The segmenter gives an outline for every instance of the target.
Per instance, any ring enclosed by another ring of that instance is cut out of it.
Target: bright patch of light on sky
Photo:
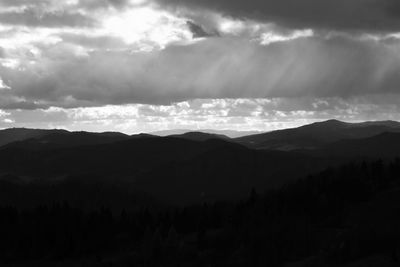
[[[169,43],[178,41],[191,39],[192,35],[186,27],[186,19],[178,18],[166,12],[153,9],[150,7],[141,7],[134,9],[125,11],[122,14],[118,13],[106,18],[103,23],[103,29],[105,34],[122,38],[127,44],[141,43],[142,42],[153,43],[162,48]]]

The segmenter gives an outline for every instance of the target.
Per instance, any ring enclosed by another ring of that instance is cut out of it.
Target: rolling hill
[[[114,132],[95,133],[87,132],[72,132],[65,130],[56,130],[58,129],[50,130],[33,129],[19,128],[11,128],[9,129],[0,130],[0,147],[8,145],[8,144],[22,142],[21,145],[41,148],[42,147],[69,147],[84,145],[93,145],[116,142],[142,136],[143,135],[129,136],[122,133]]]
[[[50,134],[57,133],[65,133],[68,131],[62,130],[47,130],[37,129],[17,128],[12,128],[8,129],[0,130],[0,146],[2,146],[13,142],[26,140],[28,139],[35,138],[39,138]]]
[[[168,201],[175,203],[182,203],[228,199],[236,199],[247,195],[252,187],[269,188],[283,184],[287,181],[325,167],[333,162],[324,158],[318,159],[311,155],[304,155],[275,151],[260,151],[250,149],[238,144],[219,139],[213,139],[200,142],[182,138],[164,137],[144,137],[138,139],[134,139],[104,144],[77,146],[42,146],[32,145],[32,139],[9,144],[0,149],[0,174],[5,177],[13,176],[19,178],[15,181],[24,181],[46,183],[58,183],[74,177],[81,177],[82,182],[101,182],[121,184],[146,193],[162,201]]]
[[[226,136],[230,138],[237,138],[245,136],[258,134],[262,132],[256,131],[245,131],[225,130],[201,129],[202,130],[181,129],[176,129],[174,130],[168,130],[151,132],[150,134],[163,137],[177,135],[183,135],[187,133],[194,132],[199,132],[207,134],[211,134],[220,135]]]
[[[27,139],[6,144],[0,148],[0,180],[21,185],[40,184],[54,185],[72,180],[79,183],[99,184],[113,184],[130,192],[140,192],[163,203],[183,204],[244,198],[253,187],[262,191],[282,186],[289,182],[329,167],[364,158],[373,159],[381,158],[388,159],[400,156],[400,131],[396,122],[372,122],[353,124],[331,120],[298,128],[279,131],[233,140],[225,136],[202,133],[189,133],[177,136],[159,137],[145,134],[132,136],[116,133],[94,133],[57,131],[45,131],[22,136]]]
[[[280,130],[256,135],[247,136],[235,139],[235,141],[247,146],[258,149],[292,150],[303,149],[316,149],[335,142],[346,139],[355,139],[371,137],[386,132],[400,132],[400,123],[393,121],[383,121],[356,123],[348,123],[336,120],[327,120],[329,121],[319,122],[296,128]]]
[[[219,134],[215,134],[200,132],[188,132],[183,134],[177,135],[171,135],[168,137],[173,137],[186,139],[194,141],[205,141],[213,139],[218,139],[227,140],[231,139],[228,136]]]

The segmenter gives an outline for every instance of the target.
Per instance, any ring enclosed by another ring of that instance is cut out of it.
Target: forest
[[[163,207],[145,206],[129,211],[124,210],[116,211],[106,206],[90,210],[72,206],[67,202],[60,203],[56,202],[31,208],[20,208],[12,206],[0,207],[0,261],[7,266],[42,266],[69,263],[61,266],[289,266],[293,263],[301,264],[293,266],[328,266],[343,265],[375,255],[382,255],[394,264],[400,260],[400,211],[398,207],[400,199],[400,158],[391,160],[356,161],[304,177],[281,188],[260,192],[252,189],[247,198],[237,201],[206,203],[181,207],[175,206]]]

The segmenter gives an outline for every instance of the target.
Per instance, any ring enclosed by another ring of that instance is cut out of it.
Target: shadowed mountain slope
[[[258,134],[262,132],[256,131],[243,131],[227,130],[223,130],[203,129],[199,130],[181,129],[176,129],[174,130],[169,130],[152,132],[151,134],[158,136],[163,136],[163,137],[167,136],[176,135],[183,135],[187,133],[194,132],[199,132],[209,134],[221,135],[226,136],[230,138],[237,138],[245,136]]]
[[[227,140],[231,139],[227,136],[218,134],[213,134],[201,132],[189,132],[179,135],[172,135],[169,137],[173,137],[186,139],[194,141],[205,141],[213,139],[218,139]]]
[[[109,143],[141,137],[141,135],[133,136],[129,136],[121,133],[115,132],[94,133],[88,132],[71,132],[64,130],[43,130],[31,129],[13,128],[13,129],[0,130],[0,147],[9,145],[13,146],[17,146],[19,145],[32,148],[41,149],[45,148],[68,147],[87,145],[95,145]]]
[[[32,138],[37,138],[45,136],[50,134],[57,133],[67,133],[67,131],[63,130],[47,130],[37,129],[17,128],[12,128],[8,129],[0,130],[0,146],[2,146],[13,142],[25,140]]]
[[[350,124],[337,121],[328,121],[288,130],[284,139],[285,131],[271,133],[292,144],[301,145],[310,140],[318,144],[320,148],[291,151],[263,150],[241,145],[226,138],[202,133],[190,133],[184,136],[172,137],[158,137],[145,135],[127,136],[116,133],[95,134],[80,132],[61,132],[11,143],[0,148],[0,178],[9,180],[14,176],[17,183],[29,183],[33,182],[56,183],[78,177],[84,182],[95,183],[110,182],[148,194],[158,200],[176,204],[241,198],[247,195],[251,188],[255,187],[262,191],[268,189],[278,187],[313,172],[360,158],[391,158],[400,156],[400,133],[396,133],[395,123],[381,124],[377,123]],[[389,126],[394,132],[380,133]],[[373,137],[363,137],[377,132]]]
[[[96,182],[103,180],[118,183],[122,183],[147,193],[161,200],[170,200],[174,202],[195,202],[199,201],[237,198],[246,196],[252,187],[267,188],[272,186],[281,185],[286,181],[324,167],[330,164],[329,160],[315,158],[314,156],[274,151],[262,151],[252,150],[238,144],[218,139],[213,139],[202,142],[193,141],[181,138],[160,138],[149,137],[106,144],[69,147],[46,148],[41,149],[36,146],[29,146],[30,140],[10,144],[0,149],[0,173],[21,177],[28,181],[57,182],[73,176],[85,177],[86,181],[92,179]]]
[[[320,150],[319,153],[326,155],[338,156],[343,157],[358,157],[381,158],[391,158],[400,156],[400,133],[396,132],[385,132],[372,137],[357,139],[352,139],[342,140],[331,144]]]
[[[238,142],[253,148],[262,149],[291,150],[302,149],[313,149],[320,148],[325,145],[345,139],[354,139],[370,137],[386,132],[400,132],[400,123],[393,121],[383,121],[356,123],[348,123],[335,120],[327,120],[329,121],[319,122],[296,128],[281,130],[234,139]]]

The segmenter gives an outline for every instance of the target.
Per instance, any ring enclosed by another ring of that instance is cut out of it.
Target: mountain
[[[43,136],[55,133],[67,133],[67,131],[63,130],[50,130],[38,129],[16,128],[12,128],[8,129],[0,130],[0,146],[2,146],[13,142],[18,141],[26,140],[32,138],[36,138],[43,137]]]
[[[400,133],[395,122],[371,122],[354,124],[331,120],[301,127],[233,140],[225,136],[193,132],[178,136],[160,137],[145,134],[130,136],[117,133],[55,132],[43,134],[38,137],[14,142],[0,147],[0,180],[20,184],[42,183],[47,184],[56,184],[72,180],[92,184],[115,184],[125,189],[142,193],[163,203],[183,204],[244,198],[253,187],[262,191],[282,186],[294,180],[325,168],[364,158],[392,158],[400,156]],[[289,144],[294,149],[282,152],[282,146],[289,148]],[[265,143],[276,149],[265,149]],[[248,139],[258,141],[250,144]]]
[[[141,137],[141,135],[133,136],[129,136],[121,133],[113,132],[96,133],[84,132],[71,132],[64,130],[41,130],[35,129],[13,128],[0,131],[0,147],[8,145],[18,146],[18,144],[25,146],[40,148],[70,147],[86,145],[95,145],[125,140],[137,137]]]
[[[336,142],[345,139],[354,139],[371,137],[386,132],[400,132],[400,123],[393,121],[380,121],[357,123],[349,123],[336,120],[327,120],[329,121],[319,122],[296,128],[274,131],[266,133],[242,137],[234,140],[240,143],[247,146],[258,149],[292,150],[303,149],[315,149],[320,148],[328,144]]]
[[[258,134],[261,132],[255,131],[244,131],[226,130],[222,130],[204,129],[193,131],[195,130],[185,129],[176,129],[172,130],[169,130],[152,132],[151,135],[161,136],[166,137],[164,136],[178,135],[182,135],[186,133],[195,132],[200,132],[204,133],[220,135],[224,135],[231,138],[237,138],[245,136]]]
[[[383,158],[394,158],[400,156],[400,132],[385,132],[374,136],[365,138],[355,139],[351,139],[343,140],[330,144],[323,148],[314,152],[327,156],[332,156],[349,157],[356,158],[354,157]]]
[[[400,235],[399,227],[400,179],[400,133],[395,122],[372,122],[353,124],[337,121],[327,121],[298,128],[276,133],[281,142],[287,141],[300,147],[301,142],[313,140],[314,149],[301,149],[286,151],[262,149],[214,134],[192,132],[177,136],[161,137],[143,134],[131,136],[115,133],[95,133],[56,131],[6,144],[0,148],[0,240],[0,262],[24,264],[19,266],[55,266],[52,261],[65,266],[88,264],[88,260],[93,259],[93,266],[139,266],[152,255],[158,262],[166,266],[182,261],[182,266],[192,266],[199,262],[229,266],[354,266],[366,266],[373,256],[378,266],[397,266]],[[72,265],[69,259],[83,261]],[[49,264],[42,264],[41,259],[50,260]],[[392,265],[385,265],[389,258]],[[102,259],[96,255],[108,255]]]
[[[68,203],[73,206],[86,210],[96,209],[105,206],[119,212],[123,209],[131,210],[145,206],[152,206],[156,204],[151,197],[141,192],[130,186],[126,186],[122,183],[116,184],[111,181],[96,182],[84,180],[80,177],[71,177],[70,179],[49,183],[31,182],[33,183],[15,182],[16,176],[9,176],[8,179],[0,179],[0,206],[16,206],[20,208],[34,208],[41,205],[47,205],[50,203]]]
[[[229,199],[236,199],[246,196],[252,187],[257,187],[261,190],[284,184],[287,181],[333,164],[329,159],[277,151],[260,151],[247,148],[239,144],[219,139],[212,139],[200,142],[182,138],[166,137],[144,137],[104,144],[77,146],[38,146],[31,145],[32,139],[9,144],[0,149],[0,178],[14,176],[16,181],[51,183],[68,180],[72,177],[81,177],[82,182],[112,182],[134,188],[163,202],[172,203],[188,203]]]
[[[213,139],[218,139],[227,140],[231,139],[227,136],[218,134],[213,134],[201,132],[189,132],[179,135],[170,135],[170,137],[173,137],[186,139],[194,141],[205,141]]]
[[[322,157],[318,158],[311,155],[306,155],[276,151],[268,151],[254,150],[239,146],[230,145],[213,148],[181,162],[175,162],[153,169],[142,178],[137,180],[136,186],[159,200],[167,201],[174,204],[211,202],[242,199],[247,196],[253,187],[262,192],[269,189],[278,188],[288,183],[312,172],[340,163],[337,161]]]

